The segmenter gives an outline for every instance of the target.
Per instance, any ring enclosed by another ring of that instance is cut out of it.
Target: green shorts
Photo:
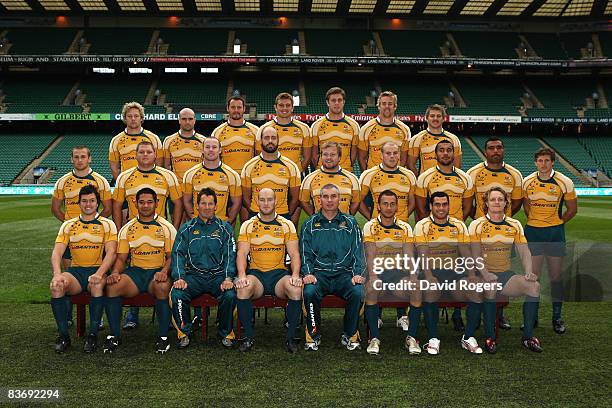
[[[275,286],[284,276],[288,276],[289,274],[288,270],[280,269],[277,269],[266,272],[264,272],[257,270],[249,270],[246,275],[251,275],[256,277],[260,281],[264,288],[264,292],[263,295],[275,295]]]
[[[530,251],[533,256],[538,256],[542,255],[551,256],[562,257],[566,255],[566,241],[564,225],[562,223],[561,225],[548,227],[535,227],[528,225],[525,226],[524,230]]]
[[[148,292],[149,285],[154,278],[155,273],[159,272],[162,268],[150,269],[145,269],[137,267],[128,267],[124,273],[126,275],[134,282],[138,289],[140,293]]]
[[[512,271],[508,270],[508,271],[494,273],[497,278],[497,282],[502,284],[502,289],[512,277],[516,275],[516,273]]]
[[[467,278],[467,275],[464,273],[459,274],[451,270],[441,269],[433,269],[432,274],[438,281],[440,283],[450,282]]]
[[[397,283],[403,280],[409,280],[411,276],[409,272],[403,270],[393,269],[389,269],[391,270],[386,270],[381,274],[376,277],[385,283]]]
[[[88,278],[92,275],[98,270],[97,266],[94,267],[71,267],[66,270],[66,272],[72,275],[76,278],[79,283],[81,287],[81,291],[88,291]]]

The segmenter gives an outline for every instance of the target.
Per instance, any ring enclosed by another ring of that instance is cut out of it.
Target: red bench
[[[77,306],[77,312],[76,333],[79,337],[84,335],[86,323],[86,307],[89,303],[89,295],[86,291],[77,295],[71,296],[71,302]],[[204,308],[202,315],[201,334],[201,339],[207,339],[208,315],[206,308],[217,306],[216,298],[210,295],[206,294],[198,297],[191,302],[191,306]],[[124,306],[145,307],[155,307],[155,298],[149,294],[145,293],[131,298],[124,298],[122,303]],[[271,296],[265,296],[252,302],[255,308],[265,308],[286,307],[287,300]],[[321,304],[321,308],[344,308],[346,304],[344,300],[336,296],[328,295],[323,298]],[[389,308],[408,307],[410,302],[392,301],[378,303],[381,308]],[[464,307],[467,304],[463,302],[438,302],[439,307],[446,308]],[[498,324],[500,310],[509,303],[506,298],[496,304],[497,314],[495,327],[498,335]],[[237,320],[237,336],[240,337],[240,324]]]

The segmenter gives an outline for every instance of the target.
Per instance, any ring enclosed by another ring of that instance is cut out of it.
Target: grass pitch
[[[73,346],[69,353],[59,356],[54,353],[55,325],[49,304],[50,252],[60,223],[51,216],[49,197],[1,197],[0,205],[0,250],[2,254],[0,296],[0,388],[59,388],[62,393],[61,405],[75,406],[121,406],[137,404],[141,406],[322,406],[372,407],[387,406],[567,406],[612,406],[610,394],[612,350],[609,340],[612,302],[568,303],[564,306],[564,317],[568,325],[568,333],[562,336],[555,335],[550,326],[550,304],[544,303],[540,310],[540,328],[535,330],[546,351],[538,356],[523,349],[519,342],[521,314],[520,303],[512,303],[507,312],[514,329],[500,334],[499,351],[496,355],[471,356],[459,347],[459,335],[440,319],[441,355],[433,358],[425,355],[409,356],[403,349],[403,335],[394,326],[394,310],[385,310],[381,355],[373,358],[364,352],[348,352],[340,346],[341,311],[323,310],[323,342],[318,353],[287,354],[283,348],[282,311],[270,310],[269,324],[264,324],[263,313],[256,323],[256,351],[247,355],[225,350],[214,340],[202,341],[195,339],[189,349],[179,351],[173,348],[164,357],[153,354],[156,325],[150,323],[151,310],[141,310],[141,328],[124,334],[124,343],[115,355],[84,355],[81,340],[73,336]],[[568,241],[612,243],[612,200],[601,198],[579,198],[579,214],[567,227]],[[427,333],[422,326],[418,334],[423,344]],[[0,406],[8,403],[1,397]]]

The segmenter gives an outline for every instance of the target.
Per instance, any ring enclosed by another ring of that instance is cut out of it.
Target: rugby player
[[[303,300],[306,313],[306,335],[305,350],[318,350],[321,338],[320,327],[321,323],[320,306],[323,296],[333,294],[346,300],[343,335],[340,342],[350,350],[361,348],[358,326],[360,310],[364,293],[363,284],[365,280],[366,268],[360,227],[354,217],[339,211],[340,192],[337,186],[329,184],[321,187],[321,210],[310,217],[303,223],[300,235],[301,268],[303,276]]]
[[[75,295],[87,290],[91,294],[90,307],[90,329],[84,345],[84,351],[88,353],[94,352],[97,347],[97,334],[104,307],[104,287],[105,283],[104,274],[110,270],[114,261],[117,244],[117,231],[113,222],[97,213],[100,202],[100,195],[94,185],[88,185],[81,188],[79,192],[79,205],[81,213],[78,217],[65,221],[60,228],[55,243],[51,258],[53,277],[50,283],[51,299],[51,306],[57,325],[59,333],[55,346],[55,351],[60,354],[67,350],[71,343],[68,330],[68,306],[70,302],[68,296]],[[61,260],[67,248],[72,256],[71,265],[66,271],[62,273]]]
[[[514,297],[525,296],[523,307],[523,331],[522,344],[531,351],[542,352],[540,341],[532,335],[538,311],[540,287],[537,275],[532,272],[532,258],[520,222],[507,216],[506,212],[510,202],[508,193],[502,188],[498,186],[494,186],[484,194],[484,210],[486,215],[475,220],[470,225],[469,231],[473,257],[483,259],[479,272],[484,282],[493,283],[498,283],[497,287],[485,290],[485,299],[483,308],[485,332],[486,337],[485,346],[486,351],[494,354],[497,350],[495,331],[496,298],[498,293],[504,296]],[[525,274],[519,275],[510,270],[512,251],[513,246],[519,255]]]
[[[271,125],[260,129],[260,135],[263,151],[245,164],[241,174],[242,192],[242,199],[243,205],[248,211],[251,217],[255,216],[259,211],[258,202],[258,195],[262,188],[271,188],[276,194],[276,211],[286,219],[291,219],[297,226],[296,209],[298,204],[300,185],[300,169],[293,161],[283,155],[278,151],[279,141],[277,130]]]
[[[314,213],[319,211],[321,207],[320,200],[320,191],[321,187],[327,184],[335,184],[340,190],[340,211],[354,215],[359,207],[360,203],[359,181],[355,175],[348,170],[340,166],[342,151],[341,145],[336,142],[330,141],[323,144],[321,151],[321,167],[308,175],[303,180],[300,191],[300,203],[305,212],[310,216]]]
[[[404,301],[409,298],[412,305],[411,309],[421,306],[421,294],[418,288],[416,271],[412,270],[387,269],[378,274],[373,267],[378,260],[394,259],[398,256],[414,258],[413,233],[408,223],[397,218],[398,200],[396,193],[390,190],[384,190],[377,195],[377,202],[378,216],[365,224],[363,231],[363,238],[369,279],[366,285],[365,318],[370,330],[370,338],[367,350],[369,354],[377,355],[380,349],[379,328],[379,311],[378,300],[383,293]],[[408,291],[400,289],[392,291],[377,287],[381,283],[396,283],[402,285],[412,282],[413,289]],[[406,336],[406,347],[413,353],[420,353],[420,348],[412,336]],[[406,331],[408,328],[408,320],[406,316]],[[400,309],[403,313],[405,309]]]
[[[408,161],[407,166],[415,175],[419,175],[430,168],[435,167],[437,163],[435,148],[438,142],[442,140],[447,140],[451,141],[454,147],[454,154],[453,165],[460,169],[462,162],[462,157],[461,144],[459,138],[455,135],[443,129],[443,125],[446,115],[446,109],[441,105],[435,104],[430,106],[426,109],[425,118],[428,127],[410,139],[409,146]],[[417,170],[417,160],[420,164]]]
[[[162,354],[169,350],[168,329],[170,321],[170,308],[168,302],[168,296],[171,285],[169,274],[172,247],[176,236],[176,231],[173,225],[155,213],[158,199],[156,193],[153,189],[146,187],[139,190],[136,194],[136,201],[139,214],[119,230],[117,256],[111,273],[106,280],[106,309],[111,333],[104,342],[103,351],[113,353],[121,343],[121,318],[122,298],[130,298],[142,293],[149,293],[155,297],[155,312],[158,318],[159,328],[158,336],[155,346],[157,352]]]
[[[519,211],[522,205],[522,175],[518,170],[504,162],[504,145],[502,140],[496,137],[491,137],[485,142],[484,151],[486,160],[469,169],[467,173],[470,177],[474,185],[475,193],[475,205],[472,210],[472,218],[476,219],[484,216],[484,193],[494,186],[498,186],[504,189],[511,197],[511,206],[507,207],[506,215],[511,218],[515,213]],[[511,329],[511,325],[503,314],[503,307],[500,311],[499,322],[499,327],[505,330]]]
[[[233,312],[236,296],[233,281],[236,274],[236,251],[233,230],[230,224],[216,217],[217,195],[211,188],[204,188],[197,194],[198,216],[182,225],[178,233],[172,250],[171,275],[174,282],[170,294],[170,302],[173,322],[178,334],[178,348],[185,348],[189,345],[192,326],[189,305],[193,299],[205,293],[214,296],[218,302],[218,335],[224,347],[231,348],[235,337],[232,329],[233,323]]]
[[[463,348],[475,354],[483,354],[473,334],[480,323],[482,296],[474,290],[469,289],[468,283],[475,284],[479,281],[475,274],[474,265],[470,265],[471,254],[469,245],[470,241],[468,230],[464,223],[460,220],[450,216],[450,197],[445,191],[436,191],[431,194],[429,203],[430,215],[416,223],[414,230],[414,238],[417,251],[424,277],[422,310],[424,314],[429,337],[428,343],[424,346],[428,354],[437,355],[440,351],[440,341],[438,337],[437,325],[439,316],[438,301],[443,293],[446,298],[455,301],[468,302],[466,314],[467,318],[467,324],[460,342]],[[416,336],[416,327],[420,320],[420,309],[415,307],[415,313],[409,316],[411,337]],[[454,288],[440,288],[440,285],[458,285]]]
[[[341,158],[340,165],[344,170],[352,171],[354,163],[357,157],[357,153],[359,140],[359,125],[355,120],[345,115],[344,110],[346,99],[346,93],[342,88],[336,87],[332,87],[326,93],[325,98],[328,109],[328,113],[314,122],[311,126],[310,130],[312,139],[312,164],[314,169],[319,168],[324,164],[320,155],[321,149],[326,142],[337,142],[341,149]]]
[[[541,148],[534,155],[536,171],[525,178],[522,185],[524,210],[527,216],[527,224],[525,228],[525,233],[533,259],[533,272],[540,278],[544,261],[546,261],[549,274],[553,312],[552,323],[554,331],[559,334],[565,333],[567,327],[562,319],[562,305],[564,290],[562,276],[563,259],[566,253],[565,242],[565,224],[571,220],[577,213],[578,204],[573,182],[566,176],[553,169],[555,158],[555,152],[547,148]]]
[[[380,94],[377,105],[378,105],[379,113],[377,117],[367,122],[360,130],[358,150],[358,158],[360,167],[362,171],[376,166],[380,164],[382,160],[379,152],[383,144],[388,141],[393,141],[400,149],[400,166],[405,166],[407,162],[409,143],[411,136],[410,128],[394,116],[397,108],[397,96],[388,90]]]
[[[187,214],[191,217],[198,217],[197,195],[204,188],[211,188],[216,192],[218,204],[216,216],[222,220],[234,224],[242,205],[242,194],[240,178],[239,174],[228,165],[220,161],[221,143],[217,138],[204,138],[201,155],[201,162],[188,170],[185,174],[183,182],[183,203]]]
[[[294,224],[276,213],[276,195],[270,188],[264,188],[259,192],[258,199],[259,213],[241,225],[238,241],[238,248],[236,261],[237,275],[235,282],[237,293],[237,302],[238,315],[246,336],[238,351],[250,352],[254,346],[254,332],[252,323],[253,311],[252,301],[266,295],[273,295],[282,299],[288,299],[286,316],[288,324],[286,339],[286,350],[291,353],[297,352],[298,347],[293,340],[300,314],[302,283],[300,275],[300,258],[297,233]],[[288,270],[284,260],[287,253],[290,257],[291,272]]]

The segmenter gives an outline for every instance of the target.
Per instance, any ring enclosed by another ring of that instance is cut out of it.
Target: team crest
[[[200,230],[194,230],[193,233],[195,235],[199,235],[200,234]]]
[[[220,236],[220,231],[218,229],[213,232],[212,232],[210,236],[213,237],[219,238]]]

